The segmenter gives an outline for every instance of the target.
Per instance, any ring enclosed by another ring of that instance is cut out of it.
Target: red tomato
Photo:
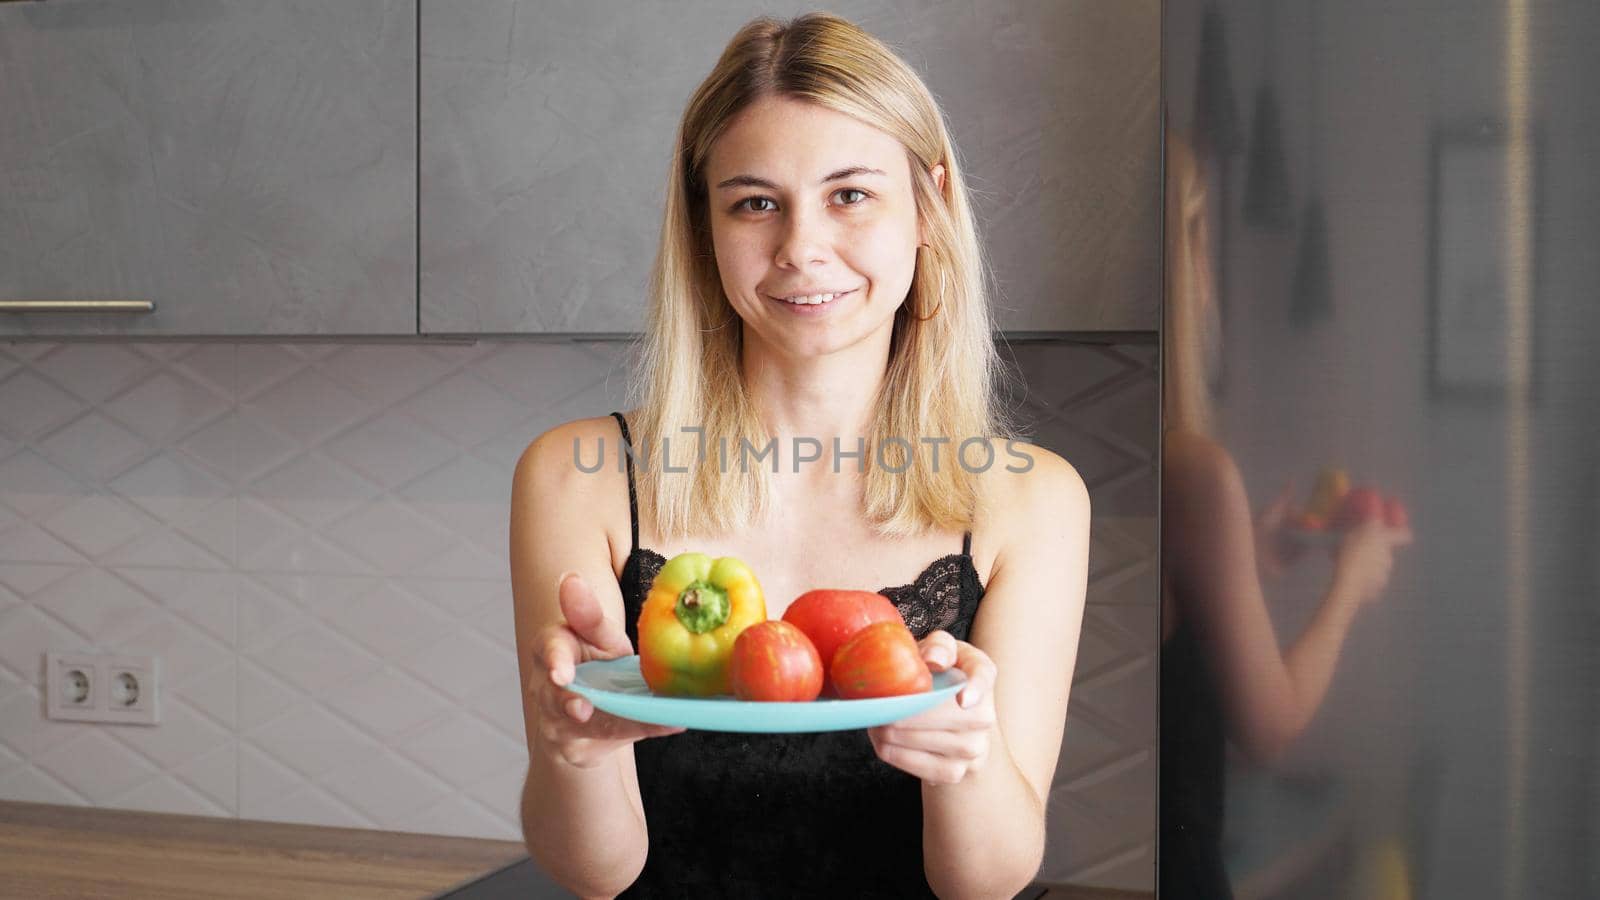
[[[1386,525],[1392,528],[1406,528],[1409,524],[1409,517],[1407,509],[1399,498],[1391,496],[1385,499],[1383,517]]]
[[[737,698],[749,701],[810,701],[817,698],[823,685],[824,671],[817,649],[800,629],[783,621],[767,620],[748,627],[740,633],[733,646],[729,663],[730,687]]]
[[[915,638],[903,623],[886,621],[872,624],[863,629],[837,649],[829,672],[841,698],[854,699],[912,694],[931,690],[932,674],[922,657]]]
[[[803,593],[788,606],[781,619],[799,628],[811,640],[820,655],[824,673],[830,673],[833,656],[837,649],[861,629],[875,622],[895,622],[904,627],[904,620],[895,605],[880,593],[854,590],[817,589]],[[831,679],[825,679],[824,692],[830,696],[836,696]]]
[[[1375,488],[1364,486],[1351,489],[1347,494],[1341,507],[1330,524],[1337,528],[1348,528],[1369,520],[1382,520],[1384,515],[1384,504],[1382,494]]]
[[[1327,521],[1323,516],[1308,512],[1303,512],[1294,517],[1294,524],[1302,530],[1320,532],[1327,530]]]

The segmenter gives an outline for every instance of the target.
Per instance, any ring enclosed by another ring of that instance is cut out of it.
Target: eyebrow
[[[733,187],[757,187],[776,191],[781,189],[773,182],[751,175],[737,175],[715,185],[718,190]],[[868,175],[887,176],[884,171],[864,166],[853,166],[834,172],[818,182],[819,185],[860,175]]]

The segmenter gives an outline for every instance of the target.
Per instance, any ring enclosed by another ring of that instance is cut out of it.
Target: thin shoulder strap
[[[962,555],[970,555],[971,541],[971,532],[969,531],[964,532]]]
[[[618,410],[611,413],[615,417],[620,427],[623,443],[622,453],[627,459],[627,468],[630,512],[631,534],[632,544],[630,548],[630,553],[637,549],[639,542],[639,532],[637,503],[635,489],[633,460],[631,448],[631,438],[625,418]]]

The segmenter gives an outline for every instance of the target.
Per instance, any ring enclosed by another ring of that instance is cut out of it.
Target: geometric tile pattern
[[[1145,891],[1154,890],[1154,840],[1156,817],[1159,568],[1157,550],[1157,436],[1159,427],[1157,353],[1155,344],[1077,345],[1065,353],[1061,344],[1018,344],[1010,348],[1028,388],[1018,411],[1034,441],[1069,459],[1086,480],[1094,507],[1088,597],[1062,750],[1047,809],[1047,850],[1039,881]]]
[[[0,798],[505,839],[519,838],[519,789],[526,765],[509,592],[506,504],[511,470],[528,440],[561,421],[621,408],[626,344],[614,341],[540,343],[484,341],[472,344],[0,343]],[[1028,387],[1016,401],[1034,440],[1068,458],[1086,475],[1095,506],[1090,603],[1060,768],[1050,806],[1051,846],[1041,878],[1148,889],[1154,828],[1155,480],[1155,347],[1017,342],[1005,348]],[[163,722],[154,728],[56,722],[42,716],[43,653],[84,649],[160,655],[163,663]]]

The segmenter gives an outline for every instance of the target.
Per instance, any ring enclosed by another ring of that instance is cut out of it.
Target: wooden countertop
[[[514,842],[17,802],[0,800],[0,896],[40,898],[115,898],[119,900],[210,898],[249,898],[299,900],[310,897],[369,898],[422,898],[432,896],[526,857],[524,845]]]
[[[0,896],[86,900],[213,900],[226,897],[253,900],[303,900],[307,898],[431,898],[528,858],[523,844],[515,842],[7,801],[0,801]],[[1152,894],[1069,886],[1038,885],[1017,896],[1031,900],[1150,900]]]

